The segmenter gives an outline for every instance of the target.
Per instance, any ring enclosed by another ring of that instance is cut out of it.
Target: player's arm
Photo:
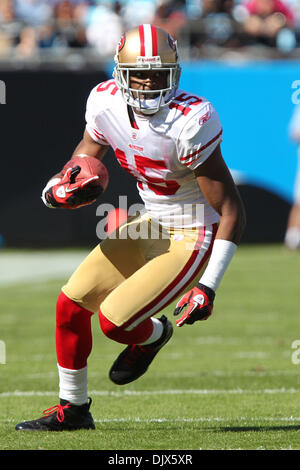
[[[85,129],[84,134],[82,139],[77,146],[74,151],[72,157],[74,156],[83,154],[94,157],[100,160],[102,160],[105,155],[107,151],[110,147],[107,145],[103,145],[93,140],[87,130],[86,131]]]
[[[209,262],[202,276],[197,285],[192,290],[185,294],[177,304],[174,314],[182,316],[176,321],[178,327],[187,324],[191,324],[198,320],[204,320],[208,318],[212,312],[215,293],[240,241],[245,225],[245,213],[243,205],[237,189],[232,178],[228,168],[222,157],[219,145],[213,152],[211,156],[201,165],[194,170],[195,177],[203,194],[207,201],[216,211],[220,216],[220,221]]]
[[[45,205],[50,208],[60,208],[75,209],[90,203],[94,201],[99,194],[97,194],[97,188],[91,184],[93,179],[89,178],[85,185],[81,180],[80,185],[76,186],[75,180],[80,168],[78,167],[66,169],[68,162],[67,162],[63,169],[49,180],[42,193],[42,199]],[[95,142],[86,130],[85,131],[82,139],[76,147],[71,158],[78,156],[87,156],[94,157],[100,160],[103,158],[109,148],[109,146]],[[65,197],[54,197],[57,193],[56,189],[59,189],[58,194]]]
[[[110,147],[106,145],[103,145],[93,140],[87,130],[85,130],[82,139],[76,147],[71,157],[71,158],[77,155],[86,155],[94,157],[101,161],[107,152]],[[51,179],[56,178],[61,178],[63,173],[63,168],[59,173],[55,174]]]
[[[245,226],[245,211],[237,188],[234,182],[230,172],[222,156],[220,146],[220,144],[205,162],[194,170],[194,173],[200,188],[209,205],[215,209],[220,216],[220,222],[216,236],[216,239],[228,240],[238,246]]]

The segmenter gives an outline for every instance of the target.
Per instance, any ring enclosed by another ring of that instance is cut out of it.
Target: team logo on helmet
[[[125,36],[125,32],[121,37],[117,47],[119,53],[121,51],[124,46],[126,37]]]
[[[168,41],[170,46],[172,50],[176,52],[177,48],[176,46],[176,42],[169,33],[168,35]]]

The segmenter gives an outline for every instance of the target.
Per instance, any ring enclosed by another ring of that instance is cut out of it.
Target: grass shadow
[[[295,431],[300,430],[300,425],[289,425],[285,426],[281,425],[279,426],[234,426],[222,427],[218,428],[218,431],[227,432],[248,432],[250,431],[255,432],[276,431]]]

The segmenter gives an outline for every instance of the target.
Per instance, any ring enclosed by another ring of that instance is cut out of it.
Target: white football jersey
[[[209,157],[222,139],[222,127],[217,113],[212,105],[205,98],[177,89],[176,97],[171,104],[153,115],[141,116],[129,111],[114,80],[109,80],[96,86],[91,92],[87,102],[86,117],[86,129],[94,140],[103,145],[111,145],[120,164],[135,177],[140,195],[150,216],[164,226],[189,228],[212,224],[219,221],[219,216],[209,205],[201,192],[193,171]]]

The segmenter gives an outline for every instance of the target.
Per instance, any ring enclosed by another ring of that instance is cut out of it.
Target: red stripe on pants
[[[205,238],[205,227],[199,229],[198,238],[195,247],[191,256],[184,267],[174,280],[152,301],[142,309],[133,316],[123,327],[127,328],[140,317],[148,311],[152,310],[159,303],[169,294],[184,277],[191,267],[192,267],[196,260]],[[188,278],[183,286],[179,290],[175,290],[175,292],[172,297],[165,301],[165,303],[161,305],[157,311],[161,311],[163,309],[173,301],[179,295],[180,291],[184,291],[184,290],[190,283],[192,278],[196,277],[206,262],[211,253],[212,248],[215,236],[217,231],[218,225],[214,223],[209,249],[205,253],[196,269]],[[157,312],[152,312],[151,315],[155,315]]]

